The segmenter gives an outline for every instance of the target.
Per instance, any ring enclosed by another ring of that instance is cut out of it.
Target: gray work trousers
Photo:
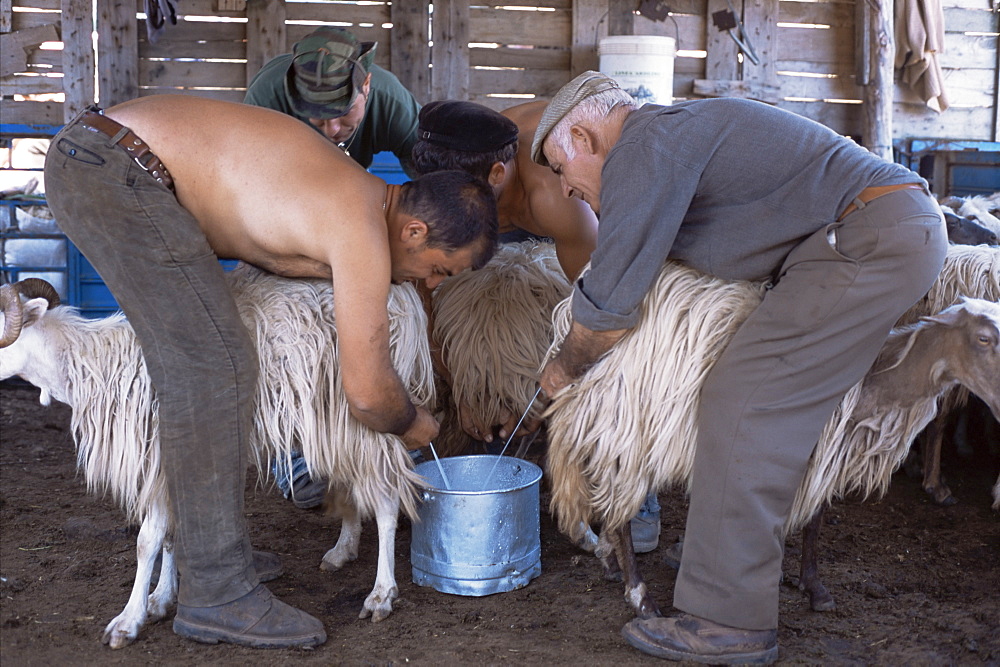
[[[929,195],[919,190],[901,190],[883,196],[805,239],[785,260],[776,283],[737,332],[703,384],[690,501],[681,566],[675,586],[675,608],[726,625],[753,630],[776,629],[783,546],[782,529],[822,428],[845,393],[867,373],[897,318],[927,292],[940,272],[948,245],[939,208]],[[836,234],[836,249],[829,240],[830,231]]]
[[[257,586],[244,512],[244,488],[258,366],[255,348],[238,312],[219,263],[198,222],[178,202],[173,193],[157,181],[105,135],[87,129],[74,122],[63,128],[53,141],[44,165],[48,201],[60,227],[99,272],[135,331],[158,400],[161,461],[173,523],[179,579],[178,603],[196,607],[216,606],[237,599]]]

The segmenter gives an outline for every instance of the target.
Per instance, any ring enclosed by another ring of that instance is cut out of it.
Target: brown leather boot
[[[192,607],[179,604],[172,628],[176,634],[195,641],[212,644],[223,642],[258,648],[306,648],[318,646],[326,641],[326,634],[322,624],[318,619],[275,598],[262,583],[249,593],[229,603],[212,607]]]
[[[778,649],[775,630],[754,631],[730,627],[688,614],[666,618],[634,619],[624,626],[621,632],[625,640],[634,647],[647,654],[662,658],[679,661],[684,660],[707,664],[770,664],[778,658]]]

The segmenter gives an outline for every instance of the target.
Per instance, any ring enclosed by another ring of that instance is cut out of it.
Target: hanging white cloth
[[[944,47],[944,17],[940,0],[895,0],[894,9],[896,50],[895,67],[902,70],[901,81],[910,88],[933,110],[942,112],[950,106],[945,91],[942,71],[938,57]]]

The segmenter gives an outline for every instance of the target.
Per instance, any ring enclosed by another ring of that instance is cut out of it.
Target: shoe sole
[[[180,636],[200,643],[209,644],[227,643],[255,648],[313,648],[322,644],[327,640],[325,632],[321,635],[312,634],[289,638],[270,638],[249,636],[234,632],[189,622],[175,617],[173,624],[173,632]]]
[[[627,626],[622,629],[621,634],[628,644],[646,654],[661,658],[677,661],[691,661],[703,664],[718,665],[741,664],[770,664],[778,659],[778,647],[776,646],[760,651],[723,655],[703,655],[669,649],[648,642],[625,631]]]
[[[651,543],[637,543],[633,542],[633,549],[634,553],[638,554],[642,554],[651,552],[655,550],[658,546],[658,540]]]

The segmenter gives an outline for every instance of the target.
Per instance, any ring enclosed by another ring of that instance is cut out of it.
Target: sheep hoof
[[[136,638],[142,623],[130,623],[127,619],[123,619],[119,616],[112,620],[106,628],[101,639],[102,643],[113,649],[120,649],[132,643]]]
[[[823,612],[834,611],[836,608],[836,603],[832,596],[825,588],[822,591],[809,592],[810,602],[810,608],[816,612]]]
[[[328,551],[323,558],[320,567],[321,571],[335,571],[340,569],[349,562],[353,561],[357,558],[357,554],[344,553],[334,548]]]
[[[941,486],[937,487],[925,487],[924,491],[931,496],[934,503],[939,506],[946,507],[957,504],[958,500],[952,495],[950,489],[946,486]]]

